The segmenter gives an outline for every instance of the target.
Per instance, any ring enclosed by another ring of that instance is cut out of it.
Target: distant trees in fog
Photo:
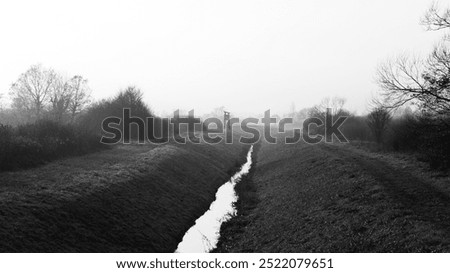
[[[333,120],[337,120],[338,117],[345,116],[350,116],[349,111],[345,110],[344,106],[346,102],[346,98],[336,96],[334,97],[326,97],[321,100],[319,104],[317,104],[310,108],[303,109],[297,112],[293,115],[297,121],[306,119],[307,118],[318,118],[325,122],[329,114]],[[316,134],[325,135],[325,125],[323,124],[317,127],[313,126],[310,129],[308,126],[308,130]],[[303,128],[304,132],[307,129],[308,123],[303,123]]]
[[[57,74],[51,69],[45,69],[40,65],[33,65],[24,73],[20,75],[16,82],[11,85],[11,94],[13,102],[13,107],[25,111],[27,115],[36,119],[40,118],[45,107],[50,98],[51,94],[55,89]]]
[[[11,87],[10,92],[12,103],[11,108],[1,109],[0,114],[0,171],[33,167],[51,160],[68,156],[78,155],[95,151],[106,148],[99,143],[100,128],[95,132],[86,131],[83,124],[76,124],[75,118],[89,103],[89,88],[87,84],[87,80],[80,76],[75,76],[69,79],[63,77],[50,68],[46,68],[41,65],[33,65],[28,70],[21,74]]]
[[[144,119],[153,115],[143,98],[143,93],[138,88],[131,86],[121,91],[114,97],[97,102],[91,104],[89,82],[82,76],[77,75],[69,78],[64,77],[53,70],[39,64],[32,66],[18,77],[11,87],[10,91],[11,107],[0,109],[0,171],[32,167],[54,159],[92,152],[109,147],[100,143],[100,139],[102,132],[102,121],[107,117],[114,116],[122,118],[124,108],[129,108],[132,116]],[[133,125],[131,129],[131,138],[136,138],[145,132]]]
[[[71,88],[71,96],[68,104],[68,108],[70,115],[72,123],[76,116],[89,104],[91,100],[90,95],[90,89],[88,85],[88,81],[81,76],[77,75],[70,79],[69,84]]]
[[[377,143],[381,144],[384,135],[392,118],[391,114],[389,110],[383,107],[379,106],[372,110],[367,116],[367,123],[373,134]]]
[[[309,111],[309,116],[314,117],[319,117],[323,119],[324,120],[326,115],[327,109],[331,109],[331,114],[336,117],[347,113],[349,112],[344,109],[345,102],[346,104],[346,99],[342,97],[338,97],[337,96],[333,97],[326,97],[322,99],[320,103],[312,107]]]
[[[64,119],[73,122],[76,115],[90,102],[90,90],[86,80],[81,76],[75,76],[67,80],[50,68],[46,68],[39,64],[30,67],[26,72],[22,73],[16,81],[11,85],[10,94],[12,101],[12,108],[20,112],[28,122],[39,120],[43,118],[51,119],[61,123]]]
[[[30,70],[20,76],[14,87],[12,96],[15,104],[9,111],[23,111],[29,115],[29,119],[14,126],[2,124],[4,120],[0,120],[0,171],[32,167],[54,159],[92,152],[110,147],[99,142],[102,131],[101,122],[107,117],[114,116],[122,118],[124,108],[130,108],[132,116],[144,119],[153,115],[143,99],[143,94],[137,87],[129,87],[121,91],[116,96],[89,105],[89,89],[86,81],[82,76],[77,76],[65,81],[51,70],[47,70],[40,66],[34,66]],[[135,125],[131,129],[131,137],[136,138],[144,131],[138,131]]]

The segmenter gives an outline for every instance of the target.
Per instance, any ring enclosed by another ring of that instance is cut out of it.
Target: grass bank
[[[173,252],[184,234],[207,209],[215,197],[215,192],[245,160],[246,149],[240,144],[191,144],[181,145],[172,143],[159,146],[151,145],[122,145],[109,150],[83,156],[59,160],[37,168],[15,172],[3,172],[0,179],[0,252]]]
[[[260,149],[247,191],[252,195],[256,193],[258,201],[255,207],[245,205],[237,217],[224,226],[224,235],[216,252],[446,252],[450,251],[450,187],[448,175],[430,172],[419,163],[415,161],[364,151],[349,145],[331,145],[327,144],[309,145],[302,143],[288,145],[281,143],[274,145],[263,142]]]

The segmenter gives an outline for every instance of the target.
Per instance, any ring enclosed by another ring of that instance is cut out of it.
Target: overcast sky
[[[401,53],[426,54],[442,34],[426,32],[418,21],[432,2],[427,0],[339,0],[291,0],[251,1],[245,0],[165,1],[79,1],[7,1],[1,0],[0,8],[0,93],[7,93],[12,82],[32,64],[41,63],[69,76],[76,74],[86,77],[96,99],[110,96],[128,85],[136,85],[144,91],[146,101],[157,113],[170,112],[176,108],[193,109],[202,114],[222,105],[232,112],[246,113],[250,112],[261,113],[268,108],[279,113],[287,112],[293,101],[298,109],[320,102],[321,97],[339,95],[347,98],[347,108],[363,113],[370,95],[378,90],[374,80],[374,72],[380,62]]]

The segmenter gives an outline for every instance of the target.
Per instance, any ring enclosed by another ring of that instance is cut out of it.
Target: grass
[[[432,173],[428,172],[413,162],[392,157],[388,155],[367,152],[348,145],[330,145],[326,144],[312,145],[303,144],[287,145],[281,143],[274,145],[263,142],[258,153],[258,159],[251,176],[251,183],[238,195],[243,197],[243,202],[256,193],[258,201],[256,205],[242,206],[239,215],[224,226],[224,234],[216,252],[425,252],[450,252],[450,188],[448,176],[433,177]]]
[[[165,145],[122,145],[113,149],[78,157],[59,160],[37,168],[15,172],[4,172],[0,178],[0,252],[173,252],[184,234],[209,207],[219,186],[228,180],[230,174],[245,158],[241,144],[225,145],[190,144],[184,145],[170,143]]]
[[[349,145],[270,144],[263,142],[254,148],[252,169],[236,186],[239,199],[235,204],[238,215],[222,226],[217,252],[450,252],[450,185],[448,175],[432,173],[417,162],[383,153],[372,152]],[[231,145],[179,144],[170,143],[163,145],[121,145],[112,149],[77,157],[60,160],[33,169],[1,173],[0,182],[0,252],[173,252],[185,233],[209,207],[218,188],[245,162],[248,146],[235,143]]]

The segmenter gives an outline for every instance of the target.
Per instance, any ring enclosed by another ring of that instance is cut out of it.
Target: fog
[[[88,79],[94,98],[99,99],[110,96],[129,85],[136,85],[144,91],[146,101],[156,113],[168,113],[176,109],[195,109],[196,113],[204,114],[221,105],[233,113],[263,113],[267,108],[278,114],[288,112],[292,102],[299,109],[318,102],[325,96],[341,96],[347,98],[346,108],[361,113],[366,110],[367,101],[378,89],[374,81],[374,74],[378,64],[388,58],[401,53],[425,54],[441,37],[440,33],[426,32],[418,21],[432,1],[360,1],[209,1],[74,1],[1,1],[0,6],[0,33],[2,42],[0,48],[0,93],[7,93],[12,82],[32,64],[40,63],[63,73],[82,75]]]

